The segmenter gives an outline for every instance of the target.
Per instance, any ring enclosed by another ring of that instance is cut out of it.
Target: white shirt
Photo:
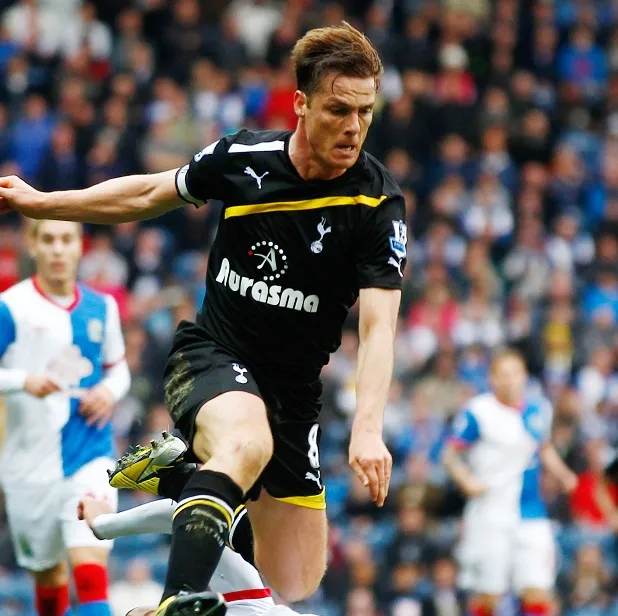
[[[34,279],[26,279],[0,295],[0,392],[6,394],[7,410],[6,438],[0,461],[0,481],[6,486],[45,483],[72,475],[95,458],[113,456],[113,441],[110,424],[104,427],[88,426],[78,410],[81,395],[88,389],[102,382],[111,389],[117,399],[125,395],[129,388],[130,376],[124,358],[125,350],[116,302],[111,296],[98,293],[82,285],[77,285],[75,301],[68,307],[59,306],[39,288]],[[39,399],[23,391],[26,376],[32,372],[50,375],[62,387],[60,391]]]
[[[489,522],[510,525],[522,519],[546,518],[546,510],[540,494],[540,447],[548,440],[552,421],[552,408],[545,399],[528,401],[522,410],[502,404],[491,392],[472,398],[467,405],[456,417],[453,424],[451,442],[467,449],[469,467],[477,479],[489,489],[482,496],[468,500],[464,515],[464,519],[485,520]]]

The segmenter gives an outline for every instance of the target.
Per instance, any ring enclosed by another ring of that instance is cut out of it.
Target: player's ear
[[[40,221],[31,219],[25,219],[26,221],[24,233],[26,247],[30,256],[34,259],[35,244],[38,231],[40,225]]]
[[[294,109],[295,113],[298,118],[304,118],[307,106],[308,106],[308,98],[306,94],[300,90],[296,90],[294,96]]]

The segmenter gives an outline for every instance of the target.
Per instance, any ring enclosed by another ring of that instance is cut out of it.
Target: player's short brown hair
[[[26,219],[26,232],[32,239],[36,239],[40,226],[48,219]],[[83,234],[83,226],[80,222],[75,222],[77,227],[78,233],[81,237]]]
[[[308,95],[317,89],[323,77],[330,73],[362,78],[373,77],[377,91],[383,68],[377,51],[367,37],[345,21],[339,26],[331,26],[309,30],[295,45],[291,54],[297,82],[297,88]]]
[[[520,362],[523,368],[527,371],[527,364],[524,355],[518,350],[514,348],[509,347],[505,347],[492,354],[490,366],[490,371],[493,371],[497,366],[500,361],[504,359],[514,359]]]

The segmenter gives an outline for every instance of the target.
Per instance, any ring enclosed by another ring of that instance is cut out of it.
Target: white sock
[[[118,513],[104,514],[97,517],[94,522],[94,530],[97,536],[102,539],[113,539],[118,537],[152,533],[157,534],[171,534],[173,514],[177,503],[170,499],[158,500]]]

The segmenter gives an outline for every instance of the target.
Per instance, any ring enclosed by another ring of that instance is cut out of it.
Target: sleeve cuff
[[[446,443],[455,449],[460,450],[465,450],[469,448],[473,443],[467,440],[460,437],[455,436],[451,436],[447,438]]]
[[[23,391],[28,374],[27,370],[13,369],[0,370],[0,392],[8,392]]]
[[[190,166],[188,164],[177,170],[175,181],[177,193],[181,199],[198,207],[202,206],[204,202],[197,199],[191,195],[188,189],[186,181],[186,176]]]

